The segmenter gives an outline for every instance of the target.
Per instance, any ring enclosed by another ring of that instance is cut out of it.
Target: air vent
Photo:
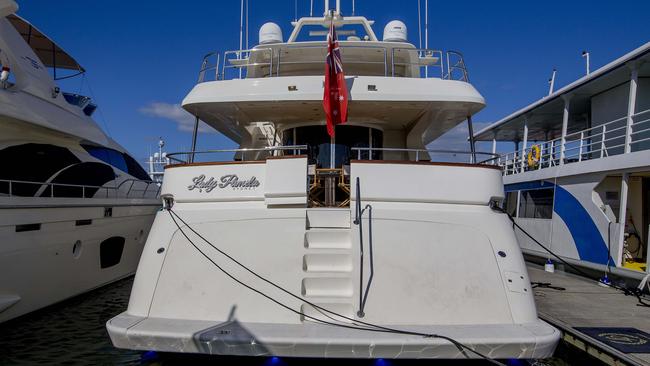
[[[78,226],[84,226],[91,225],[92,223],[92,219],[84,219],[80,220],[76,220],[75,225]]]

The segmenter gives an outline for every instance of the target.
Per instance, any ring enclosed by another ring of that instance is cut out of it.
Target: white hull
[[[494,358],[535,358],[551,356],[560,333],[538,319],[524,261],[506,216],[489,209],[489,200],[503,195],[500,171],[492,168],[419,164],[351,163],[351,181],[361,179],[361,204],[372,204],[372,233],[367,215],[362,219],[366,253],[361,267],[359,227],[352,222],[351,209],[305,208],[307,158],[275,159],[245,164],[180,167],[166,170],[162,196],[174,195],[174,212],[214,245],[299,298],[288,295],[251,274],[219,254],[184,225],[182,230],[215,262],[238,279],[300,312],[292,312],[236,283],[197,251],[176,226],[169,211],[158,212],[139,265],[127,311],[108,322],[107,328],[115,346],[134,349],[238,355],[270,355],[304,357],[360,357],[448,358],[465,357],[452,343],[436,338],[354,330],[316,323],[313,318],[350,326],[357,320],[388,327],[449,336]],[[220,177],[234,172],[242,179],[254,176],[261,185],[249,190],[219,188],[209,191],[187,190],[196,175]],[[363,316],[359,316],[359,292],[368,294]],[[321,313],[311,303],[345,317]],[[371,262],[375,273],[371,284],[367,284]],[[351,208],[355,207],[357,197],[353,190]],[[366,274],[360,286],[360,267]],[[371,233],[373,237],[372,249],[368,247]],[[437,182],[432,187],[420,182]]]
[[[5,279],[0,282],[0,322],[8,320],[83,293],[134,273],[156,209],[154,205],[115,206],[114,200],[109,206],[97,205],[76,207],[55,205],[26,208],[0,208],[0,278]],[[108,238],[120,236],[126,239],[118,264],[107,268],[101,268],[100,243]],[[16,232],[16,224],[41,222],[40,230]],[[93,220],[90,225],[76,226],[76,220]],[[112,217],[104,217],[104,207],[112,207]],[[80,247],[74,248],[77,242],[81,243]]]

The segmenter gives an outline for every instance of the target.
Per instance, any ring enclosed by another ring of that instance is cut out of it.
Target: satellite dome
[[[407,28],[405,24],[401,21],[397,20],[392,20],[385,26],[383,36],[383,41],[390,42],[407,42]]]
[[[259,33],[259,44],[264,44],[281,43],[283,42],[282,31],[279,25],[271,22],[267,22],[260,28]]]

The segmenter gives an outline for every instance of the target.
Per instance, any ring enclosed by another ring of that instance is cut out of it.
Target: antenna
[[[246,21],[245,19],[246,27],[246,41],[245,43],[247,51],[249,48],[249,0],[246,0],[246,5],[245,3],[246,11]]]
[[[549,91],[548,95],[550,95],[553,93],[554,85],[555,80],[557,71],[556,68],[554,68],[552,74],[552,75],[548,82],[549,82]]]
[[[356,15],[355,14],[355,0],[352,0],[352,16]]]
[[[341,4],[340,0],[336,0],[336,12],[339,16],[341,14],[340,10],[341,8]]]
[[[310,17],[313,17],[313,0],[310,0]]]
[[[297,4],[298,0],[294,0],[294,21],[297,21],[297,11],[298,13],[297,9],[298,5]]]
[[[239,47],[239,51],[240,51],[237,56],[237,59],[241,59],[242,57],[243,43],[243,33],[244,13],[244,0],[241,0],[240,23],[240,28]],[[242,70],[243,69],[239,68],[239,76],[241,79],[242,75]]]
[[[328,16],[329,12],[329,0],[324,0],[324,16]]]
[[[428,0],[425,0],[425,49],[428,49]],[[428,67],[425,67],[425,77],[428,77]]]
[[[419,0],[417,1],[418,9],[418,29],[419,41],[418,48],[421,49],[422,49],[422,37],[421,18],[421,0]]]
[[[589,75],[590,73],[590,53],[586,50],[582,52],[582,57],[586,59],[586,75]]]

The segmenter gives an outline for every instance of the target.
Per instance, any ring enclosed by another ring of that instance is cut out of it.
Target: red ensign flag
[[[343,123],[347,121],[347,114],[348,94],[344,76],[338,41],[336,37],[336,30],[332,21],[327,38],[328,42],[328,51],[326,59],[323,104],[326,116],[328,134],[333,138],[335,133],[335,125]]]

